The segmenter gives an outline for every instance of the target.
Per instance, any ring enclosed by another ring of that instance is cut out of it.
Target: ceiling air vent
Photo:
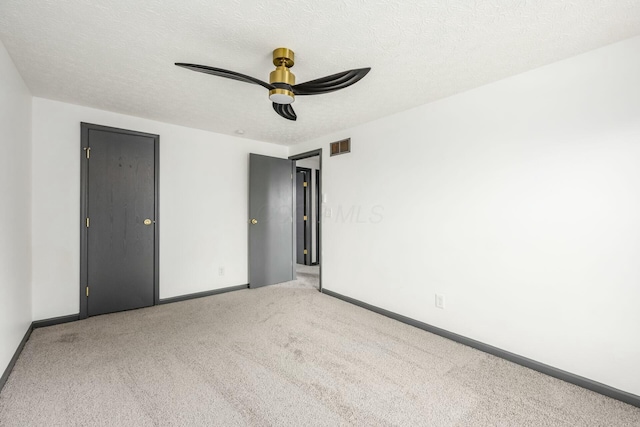
[[[331,143],[330,146],[330,156],[333,156],[341,154],[345,154],[350,152],[350,138],[348,138],[343,140]]]

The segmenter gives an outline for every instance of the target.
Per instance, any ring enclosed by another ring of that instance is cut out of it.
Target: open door
[[[306,168],[296,167],[296,207],[295,211],[296,225],[296,264],[311,265],[311,256],[312,252],[311,241],[311,220],[312,218],[310,205],[311,175],[311,169]]]
[[[249,287],[254,288],[289,281],[295,279],[294,256],[294,237],[293,206],[295,163],[291,160],[254,154],[250,154],[249,201]]]

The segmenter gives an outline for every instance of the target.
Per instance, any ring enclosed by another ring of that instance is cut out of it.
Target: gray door
[[[88,155],[86,184],[87,188],[86,201],[87,222],[86,235],[86,278],[88,288],[86,294],[86,314],[90,316],[150,306],[155,302],[155,276],[156,225],[155,221],[156,201],[156,179],[155,164],[157,136],[106,128],[96,127],[86,130]]]
[[[249,285],[253,288],[289,281],[295,278],[293,261],[294,257],[293,222],[293,175],[295,171],[294,162],[287,159],[276,158],[254,154],[250,154],[249,213]]]
[[[310,226],[311,222],[310,197],[311,180],[311,169],[296,167],[296,210],[295,214],[296,218],[296,264],[311,265],[311,230]]]

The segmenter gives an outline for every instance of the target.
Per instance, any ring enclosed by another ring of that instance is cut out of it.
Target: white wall
[[[31,323],[31,251],[30,247],[31,207],[30,193],[31,179],[31,111],[32,105],[30,93],[14,65],[3,44],[0,41],[0,375],[3,373]]]
[[[302,167],[311,169],[311,176],[309,185],[311,186],[311,214],[310,216],[312,223],[311,249],[310,247],[311,255],[311,262],[315,263],[318,259],[318,256],[316,248],[317,236],[317,228],[315,225],[317,220],[316,197],[316,171],[320,169],[320,165],[319,156],[317,156],[295,161],[297,167]]]
[[[248,243],[248,153],[252,152],[284,158],[288,152],[286,147],[207,132],[34,97],[33,106],[33,317],[39,319],[79,313],[80,121],[128,129],[160,135],[160,298],[164,298],[248,283],[247,263]],[[219,275],[219,267],[224,267],[224,276]]]
[[[296,146],[290,155],[323,147],[323,188],[332,217],[323,219],[323,283],[325,288],[638,395],[640,391],[640,156],[640,36],[616,44],[389,117]],[[352,137],[352,153],[329,158],[328,142]],[[436,292],[446,295],[446,309],[438,309],[433,305]]]

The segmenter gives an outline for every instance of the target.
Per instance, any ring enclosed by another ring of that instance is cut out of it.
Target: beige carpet
[[[319,265],[312,266],[297,264],[296,266],[297,276],[297,280],[283,284],[277,286],[281,286],[285,285],[295,287],[307,287],[317,289],[319,289]]]
[[[275,426],[395,425],[405,426],[640,426],[640,409],[563,382],[403,324],[317,292],[313,277],[303,277],[299,281],[253,290],[244,290],[200,299],[98,317],[34,331],[0,396],[0,426],[232,426],[236,425]]]

